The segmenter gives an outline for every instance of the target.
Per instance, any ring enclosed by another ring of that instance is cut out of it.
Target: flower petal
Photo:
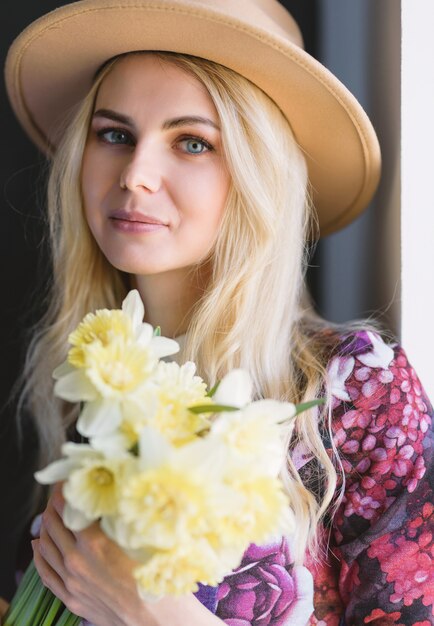
[[[63,455],[71,458],[73,457],[79,462],[85,458],[95,458],[95,452],[89,444],[84,444],[71,442],[67,442],[62,445],[61,451]]]
[[[55,369],[52,374],[52,377],[57,380],[76,370],[76,368],[70,363],[66,360],[61,364],[57,367]]]
[[[138,290],[134,289],[135,290],[131,290],[123,301],[122,306],[122,310],[131,318],[134,331],[138,330],[143,321],[144,313],[144,306],[139,293]]]
[[[34,475],[36,480],[41,484],[52,484],[59,481],[62,481],[68,478],[71,471],[77,467],[77,460],[63,459],[53,462],[43,469],[34,473]]]
[[[156,336],[152,338],[151,344],[151,348],[158,358],[160,358],[174,354],[179,352],[180,348],[178,343],[175,340],[160,336]]]
[[[139,443],[140,457],[140,466],[141,470],[146,471],[152,468],[158,467],[168,459],[172,451],[172,448],[166,439],[156,430],[145,425],[141,431]]]
[[[122,416],[118,402],[114,402],[107,399],[102,399],[87,403],[84,409],[78,419],[76,428],[78,432],[84,436],[90,437],[103,435],[114,432],[121,422]]]
[[[136,332],[136,341],[137,345],[141,347],[145,347],[149,345],[153,337],[153,329],[151,325],[147,323],[143,323],[140,327]]]
[[[295,405],[292,403],[279,401],[271,399],[263,399],[251,403],[248,407],[245,408],[244,413],[247,416],[263,415],[270,423],[278,423],[295,416],[296,412]]]
[[[91,519],[84,515],[82,512],[75,509],[66,501],[63,512],[63,519],[64,525],[72,531],[78,532],[86,528],[93,523],[94,519]]]
[[[107,435],[92,437],[91,440],[91,444],[93,448],[108,458],[113,457],[119,458],[121,456],[128,455],[129,443],[128,438],[124,435],[118,432],[113,432]]]
[[[246,370],[240,369],[233,369],[222,379],[216,392],[213,397],[213,401],[217,404],[228,405],[239,407],[243,407],[251,401],[253,385],[250,376]]]
[[[76,370],[58,379],[54,386],[54,394],[59,397],[70,402],[91,401],[96,399],[97,393],[94,387],[82,370]]]

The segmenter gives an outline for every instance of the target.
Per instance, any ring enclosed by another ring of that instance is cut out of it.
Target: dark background
[[[0,595],[9,599],[14,589],[14,572],[19,542],[25,523],[23,512],[30,497],[34,457],[36,446],[34,432],[29,422],[24,423],[22,442],[19,441],[15,417],[16,401],[10,396],[21,367],[29,337],[29,330],[43,310],[42,293],[50,275],[48,257],[44,240],[45,230],[44,209],[45,181],[47,166],[44,158],[26,137],[11,111],[2,82],[1,95],[1,216],[0,274],[2,299],[0,329],[0,440],[1,504],[0,527]],[[12,41],[30,21],[66,2],[51,0],[20,0],[19,3],[2,3],[0,8],[3,31],[0,53],[3,60]],[[317,0],[289,0],[284,3],[298,21],[304,36],[306,49],[316,57],[318,48]],[[311,268],[308,281],[315,296],[319,270]],[[311,265],[318,265],[315,256]]]

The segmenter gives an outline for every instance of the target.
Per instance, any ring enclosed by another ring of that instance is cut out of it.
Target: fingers
[[[33,551],[33,557],[35,566],[44,585],[52,591],[60,600],[65,601],[66,595],[66,589],[61,578],[55,570],[49,564],[41,553],[41,548],[40,539],[36,539],[31,542]]]
[[[39,539],[38,543],[35,543],[38,547],[39,552],[41,556],[52,569],[54,570],[63,578],[65,574],[64,561],[63,554],[55,542],[50,535],[46,525],[42,524],[41,526]],[[54,532],[55,537],[58,533]]]
[[[42,515],[42,521],[40,531],[40,535],[42,542],[42,546],[48,550],[54,545],[63,558],[64,558],[68,552],[74,548],[75,544],[75,538],[73,533],[64,526],[61,514],[63,510],[64,502],[63,497],[59,491],[55,491],[50,498],[46,509]],[[43,554],[45,555],[44,549]]]

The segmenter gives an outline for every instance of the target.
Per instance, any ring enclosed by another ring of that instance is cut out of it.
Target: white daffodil
[[[107,458],[100,454],[98,458],[84,460],[80,468],[76,468],[70,475],[67,482],[63,486],[63,494],[66,500],[63,515],[63,519],[66,526],[73,531],[81,531],[98,518],[117,515],[119,498],[123,483],[137,462],[133,457],[115,458]]]
[[[282,434],[279,424],[295,415],[295,407],[292,403],[280,402],[268,399],[254,402],[239,411],[233,412],[226,412],[219,415],[212,425],[209,439],[221,441],[220,451],[225,457],[225,463],[228,475],[242,467],[250,467],[252,474],[257,475],[277,476],[282,466],[285,455],[285,451]]]
[[[63,481],[67,479],[72,471],[78,468],[82,465],[83,461],[89,458],[94,460],[96,453],[89,444],[77,444],[69,442],[62,445],[61,451],[65,458],[60,459],[49,464],[48,466],[34,474],[37,481],[41,484],[53,484],[59,481]]]
[[[90,437],[106,435],[115,431],[120,425],[124,415],[142,411],[143,406],[142,397],[157,363],[147,350],[134,343],[126,344],[120,340],[114,340],[106,346],[97,343],[87,346],[86,354],[87,366],[67,374],[56,381],[54,391],[56,395],[71,402],[87,402],[77,422],[77,429],[83,436]]]
[[[127,474],[133,470],[137,463],[136,459],[128,455],[115,458],[108,458],[87,444],[81,444],[67,443],[62,446],[62,452],[66,458],[54,462],[35,474],[35,478],[42,484],[52,484],[59,481],[66,481],[62,489],[65,500],[63,515],[63,521],[70,530],[80,531],[102,516],[113,516],[117,511],[120,484]]]

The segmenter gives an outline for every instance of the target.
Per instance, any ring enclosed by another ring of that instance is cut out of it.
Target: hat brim
[[[6,83],[10,101],[20,122],[33,141],[45,152],[50,152],[50,138],[65,114],[85,96],[99,67],[112,56],[135,50],[158,50],[184,53],[212,60],[236,71],[258,86],[275,101],[289,121],[307,161],[314,205],[318,213],[321,235],[326,235],[348,224],[366,207],[376,189],[380,174],[380,150],[375,132],[367,116],[357,101],[341,82],[322,65],[283,35],[271,34],[262,16],[261,28],[255,22],[248,24],[239,11],[243,3],[221,1],[222,11],[189,0],[141,1],[94,0],[66,5],[44,16],[29,26],[12,44],[6,62]]]

